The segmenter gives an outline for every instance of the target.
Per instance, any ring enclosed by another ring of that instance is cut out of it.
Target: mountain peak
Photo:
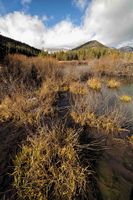
[[[103,45],[103,44],[96,40],[92,40],[92,41],[87,42],[73,49],[74,50],[86,49],[91,48],[101,48],[102,47],[107,48],[107,47]]]
[[[127,52],[133,52],[133,47],[129,46],[127,46],[119,48],[120,51]]]

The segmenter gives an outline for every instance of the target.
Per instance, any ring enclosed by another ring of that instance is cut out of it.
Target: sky
[[[102,43],[108,46],[115,47],[128,46],[133,46],[133,0],[0,0],[0,31],[2,35],[24,42],[30,45],[41,49],[50,48],[73,48],[91,40],[97,40]]]

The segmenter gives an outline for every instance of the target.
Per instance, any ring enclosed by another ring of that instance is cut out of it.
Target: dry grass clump
[[[57,60],[51,57],[43,57],[45,58],[39,57],[35,57],[37,58],[34,58],[32,62],[33,62],[33,65],[37,67],[38,73],[40,77],[41,75],[42,79],[42,80],[50,78],[55,80],[60,78],[61,75],[62,77],[61,71],[61,67],[57,61]]]
[[[123,131],[127,131],[123,128],[122,129],[122,124],[123,118],[121,121],[120,117],[122,117],[118,114],[121,114],[114,111],[114,113],[109,113],[102,116],[99,116],[97,119],[97,128],[104,131],[104,133],[108,134],[110,133],[115,134]]]
[[[66,92],[70,90],[70,83],[73,83],[73,81],[68,78],[67,80],[67,78],[63,76],[63,79],[59,81],[61,82],[59,84],[58,82],[59,88],[59,90],[62,91]]]
[[[85,125],[85,121],[86,117],[85,119],[86,115],[83,113],[80,115],[77,113],[73,111],[71,113],[72,120],[73,118],[75,122],[81,124],[83,126]]]
[[[5,97],[0,104],[0,121],[3,122],[8,121],[12,121],[17,124],[28,124],[35,125],[40,119],[43,115],[46,115],[52,113],[53,111],[52,103],[53,103],[55,97],[55,93],[54,92],[48,93],[46,90],[46,93],[42,95],[41,91],[29,92],[25,90],[25,93],[20,92],[18,91],[14,92],[10,95],[5,96]],[[42,90],[44,90],[43,87]]]
[[[133,145],[133,134],[129,139],[129,140]]]
[[[86,90],[85,86],[78,82],[73,82],[72,84],[71,82],[69,89],[70,87],[70,92],[74,94],[86,95],[87,93],[87,88]]]
[[[38,93],[41,99],[43,99],[45,97],[51,96],[55,94],[55,93],[59,91],[59,82],[58,81],[54,81],[51,79],[46,79],[46,81],[44,81],[42,85],[38,91]]]
[[[121,84],[120,83],[120,82],[114,79],[112,79],[108,81],[107,86],[108,88],[113,89],[119,88]]]
[[[96,117],[94,113],[85,113],[79,114],[73,111],[72,113],[71,111],[71,116],[74,120],[75,122],[81,124],[83,127],[86,123],[87,124],[91,127],[95,127],[96,125],[95,120],[96,122]]]
[[[117,122],[115,117],[114,119],[111,117],[106,115],[98,116],[97,116],[93,113],[87,113],[79,114],[75,112],[73,112],[72,111],[71,116],[74,120],[77,123],[81,124],[81,126],[87,125],[92,128],[98,128],[96,129],[101,130],[105,132],[106,134],[120,132],[120,131],[124,131],[126,129],[122,129],[119,125],[118,120]]]
[[[15,167],[13,175],[14,177],[14,185],[17,191],[19,198],[26,199],[37,199],[50,200],[54,199],[63,200],[61,199],[68,200],[72,200],[77,194],[82,193],[83,196],[86,185],[86,175],[87,170],[80,165],[78,156],[76,150],[78,147],[78,135],[75,130],[69,129],[65,130],[58,127],[53,127],[49,130],[42,128],[40,129],[37,136],[30,138],[26,144],[22,146],[22,151],[18,154],[14,163]]]
[[[25,87],[23,85],[18,85],[18,86],[12,81],[11,80],[11,85],[9,91],[7,91],[7,95],[4,95],[3,98],[0,103],[0,121],[3,122],[8,121],[12,121],[16,123],[16,124],[20,123],[21,124],[29,124],[33,125],[37,123],[44,115],[48,115],[54,112],[53,102],[55,101],[55,97],[56,93],[59,89],[58,82],[54,80],[48,78],[47,80],[43,82],[42,86],[38,89],[34,88],[34,90],[29,90]]]
[[[131,97],[127,95],[124,95],[120,97],[120,99],[122,102],[129,103],[133,100],[132,99]]]
[[[61,91],[67,92],[68,90],[69,92],[69,86],[65,85],[62,85],[61,87]]]
[[[100,91],[102,86],[101,81],[99,79],[95,78],[92,78],[87,81],[89,87],[94,90],[96,91]]]
[[[19,94],[16,94],[13,98],[9,97],[8,96],[4,98],[4,99],[0,105],[0,121],[2,121],[2,122],[11,120],[18,124],[18,123],[23,124],[27,124],[25,123],[32,124],[34,123],[36,119],[34,118],[35,116],[35,110],[34,110],[36,107],[36,99],[28,99],[25,97]]]

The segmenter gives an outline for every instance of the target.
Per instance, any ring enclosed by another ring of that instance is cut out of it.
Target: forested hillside
[[[1,59],[4,58],[5,55],[11,53],[9,54],[13,54],[16,53],[25,55],[30,56],[35,56],[37,55],[42,51],[38,49],[30,46],[26,44],[12,39],[4,36],[0,35],[0,57]]]

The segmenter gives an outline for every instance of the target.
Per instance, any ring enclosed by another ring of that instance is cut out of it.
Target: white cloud
[[[70,20],[66,20],[62,21],[53,27],[49,29],[46,30],[48,31],[44,34],[44,38],[45,44],[47,46],[53,47],[51,46],[58,47],[73,47],[82,43],[86,41],[87,40],[87,36],[82,29],[82,27],[74,25]]]
[[[82,10],[83,9],[84,9],[87,3],[87,0],[73,0],[73,4],[78,8]]]
[[[46,30],[44,25],[41,19],[40,20],[38,16],[31,16],[22,12],[15,12],[6,15],[2,17],[1,15],[0,20],[0,29],[2,34],[4,35],[12,38],[26,43],[34,46],[40,48],[42,47],[42,39]]]
[[[88,34],[89,35],[90,35],[92,39],[96,39],[101,41],[105,43],[106,44],[115,46],[121,43],[126,42],[130,43],[130,42],[133,38],[133,0],[93,0],[91,5],[92,6],[87,8],[86,13],[84,19],[84,28]]]
[[[100,41],[107,45],[114,46],[120,45],[124,44],[133,45],[133,0],[93,0],[86,10],[84,15],[80,26],[76,25],[69,19],[64,20],[59,22],[51,27],[47,27],[46,23],[49,18],[48,16],[44,15],[42,19],[37,16],[32,16],[23,12],[18,12],[10,13],[6,15],[0,17],[0,32],[4,35],[29,44],[36,47],[40,48],[57,47],[74,47],[79,45],[90,40],[95,39]]]
[[[62,21],[51,28],[47,28],[45,24],[44,25],[46,18],[45,16],[43,20],[37,16],[33,16],[26,14],[23,12],[14,12],[0,17],[0,29],[2,34],[4,35],[15,39],[26,43],[39,48],[47,47],[45,48],[52,47],[69,47],[77,45],[80,43],[85,42],[86,38],[86,36],[82,30],[82,28],[74,25],[70,20],[66,20]]]
[[[124,46],[126,47],[127,46],[132,46],[133,48],[133,39],[132,39],[129,41],[120,43],[117,47],[120,48]]]

